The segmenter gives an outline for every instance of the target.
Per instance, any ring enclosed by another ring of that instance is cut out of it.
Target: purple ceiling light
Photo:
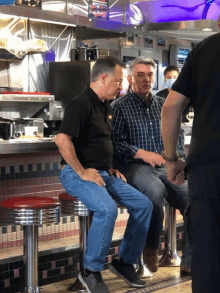
[[[174,21],[191,20],[206,19],[208,18],[217,20],[218,16],[220,13],[220,0],[184,0],[186,1],[179,0],[158,0],[157,2],[151,1],[153,2],[141,2],[135,3],[141,10],[144,15],[146,22],[165,22]]]
[[[140,25],[144,23],[144,17],[142,12],[141,9],[134,4],[126,4],[125,9],[125,23],[128,25]],[[112,21],[123,22],[123,14],[122,7],[121,5],[117,5],[117,1],[114,6],[110,7],[109,13],[109,17]]]

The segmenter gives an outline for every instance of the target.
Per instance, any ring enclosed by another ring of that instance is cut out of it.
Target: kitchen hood
[[[204,20],[185,21],[157,23],[144,23],[143,28],[143,29],[146,35],[147,34],[159,36],[171,37],[179,39],[188,40],[198,42],[209,36],[218,32],[218,22],[214,20],[210,19],[202,19]]]

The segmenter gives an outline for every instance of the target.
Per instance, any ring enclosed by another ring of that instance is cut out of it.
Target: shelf
[[[122,37],[124,32],[128,32],[143,33],[143,30],[133,29],[137,26],[133,25],[127,25],[122,23],[109,20],[97,19],[96,18],[90,19],[88,17],[77,15],[67,15],[63,13],[38,9],[38,8],[27,7],[11,6],[2,6],[0,12],[1,14],[5,14],[13,16],[21,17],[34,20],[43,22],[56,23],[62,25],[66,25],[76,27],[83,27],[92,28],[103,31],[110,31],[119,33]]]
[[[16,94],[0,94],[0,102],[52,102],[55,100],[54,95],[40,95],[32,94],[34,95]]]
[[[47,52],[49,51],[42,52],[38,51],[31,51],[27,53],[20,58],[17,57],[13,54],[7,50],[3,48],[0,48],[0,61],[5,61],[9,62],[18,61],[22,61],[25,57],[27,55],[41,54],[45,54]]]
[[[14,61],[21,61],[23,60],[25,55],[23,57],[19,58],[17,57],[13,54],[7,50],[3,48],[0,48],[0,60],[3,61],[11,62]]]

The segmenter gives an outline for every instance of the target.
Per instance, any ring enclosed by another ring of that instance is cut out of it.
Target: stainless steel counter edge
[[[51,151],[58,150],[58,149],[54,141],[40,141],[20,142],[13,142],[13,140],[8,140],[10,141],[0,141],[0,155],[12,154],[25,153],[40,152],[47,151]]]

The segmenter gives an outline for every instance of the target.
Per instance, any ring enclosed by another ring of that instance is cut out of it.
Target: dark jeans
[[[186,183],[182,185],[178,186],[171,183],[167,178],[167,172],[165,166],[161,167],[157,167],[153,168],[147,164],[138,164],[129,164],[118,167],[119,171],[124,174],[129,184],[131,185],[147,196],[153,203],[153,211],[152,215],[151,222],[146,243],[149,248],[154,249],[158,249],[160,242],[160,236],[162,231],[164,214],[163,209],[164,203],[164,199],[174,208],[179,210],[183,216],[186,210],[189,205],[189,200],[187,184]],[[186,230],[188,229],[188,221],[184,221],[186,222],[183,243],[183,249],[182,266],[187,267],[191,267],[191,247],[188,241],[188,234]]]
[[[193,249],[192,266],[192,283],[193,293],[214,293],[219,292],[220,264],[220,163],[214,163],[212,164],[208,164],[196,166],[188,168],[187,177],[188,179],[189,193],[191,204],[190,215],[192,230],[192,245]]]

